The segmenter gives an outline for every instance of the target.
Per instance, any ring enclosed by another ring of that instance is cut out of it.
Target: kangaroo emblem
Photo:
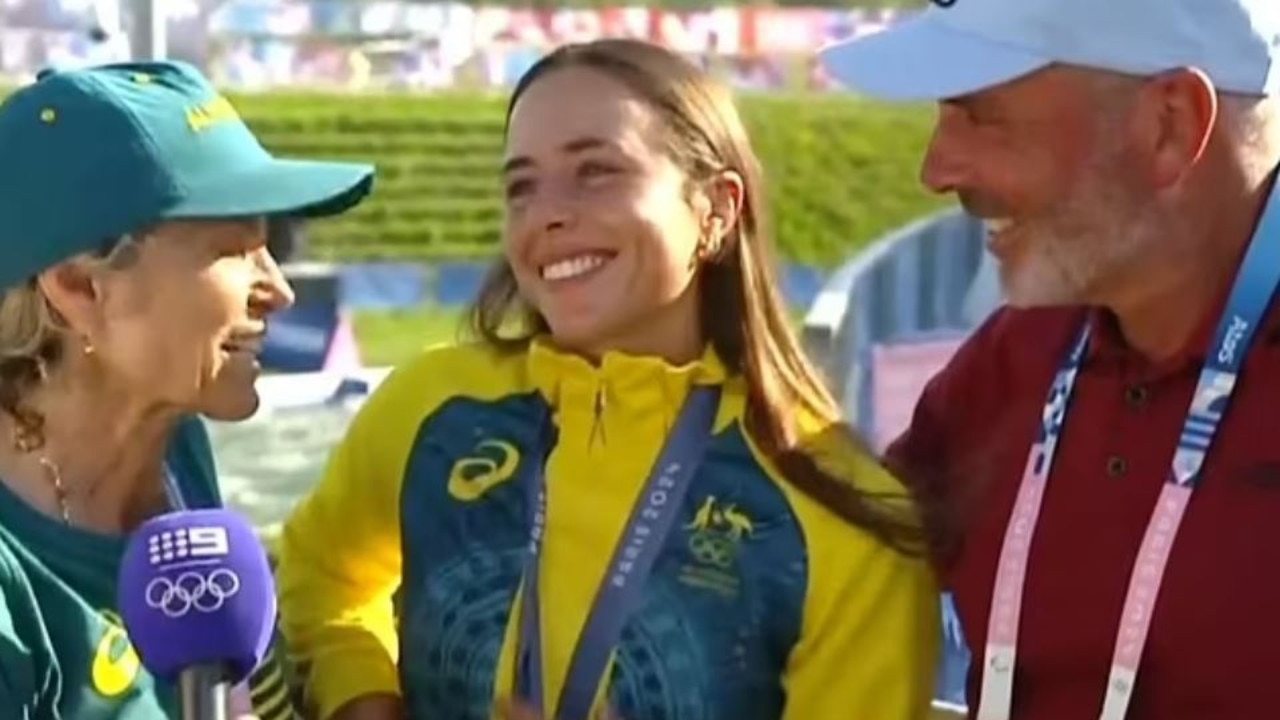
[[[754,531],[754,525],[748,516],[737,508],[735,504],[730,504],[722,508],[717,507],[715,496],[707,496],[685,529],[700,531],[710,531],[718,529],[724,529],[727,536],[735,541],[740,540],[744,535],[751,535]]]

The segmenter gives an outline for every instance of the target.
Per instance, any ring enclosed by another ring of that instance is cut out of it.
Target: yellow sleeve
[[[441,385],[430,352],[388,376],[363,405],[331,457],[320,482],[300,504],[283,526],[277,575],[282,631],[295,662],[305,677],[307,702],[324,719],[355,697],[377,693],[399,694],[396,629],[392,598],[401,581],[399,496],[403,475],[418,426],[442,399],[430,389]]]
[[[804,528],[810,563],[810,577],[800,641],[793,650],[784,677],[787,700],[784,720],[924,720],[930,711],[940,650],[940,593],[932,570],[925,557],[908,557],[883,544],[863,530],[851,526],[806,497],[792,497]],[[853,475],[867,491],[892,491],[900,487],[886,471],[865,455],[853,460]]]

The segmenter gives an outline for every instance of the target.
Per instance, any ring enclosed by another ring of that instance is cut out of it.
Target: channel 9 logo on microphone
[[[192,612],[216,612],[241,590],[241,579],[234,569],[223,567],[222,562],[230,552],[230,543],[227,530],[220,526],[192,526],[156,531],[147,538],[149,564],[155,569],[165,574],[151,578],[145,589],[145,599],[148,607],[162,612],[170,618],[180,618]]]
[[[203,663],[219,663],[235,669],[238,677],[246,676],[263,657],[273,632],[277,609],[273,579],[266,553],[250,523],[236,513],[225,509],[203,509],[174,512],[151,519],[132,534],[121,567],[118,588],[118,604],[127,630],[148,669],[159,677],[172,677],[183,668]]]

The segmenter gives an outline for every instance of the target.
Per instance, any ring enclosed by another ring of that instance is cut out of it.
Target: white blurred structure
[[[167,26],[169,17],[167,3],[162,0],[98,0],[102,3],[128,2],[131,53],[132,59],[149,60],[163,59],[168,55],[167,40]]]

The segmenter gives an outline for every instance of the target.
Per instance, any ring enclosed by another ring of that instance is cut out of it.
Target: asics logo
[[[215,612],[239,592],[241,585],[238,575],[226,568],[217,568],[205,575],[197,571],[184,572],[173,579],[163,576],[152,579],[145,589],[145,601],[149,607],[159,610],[169,617],[174,619],[184,617],[193,610],[205,613]]]
[[[123,694],[132,687],[139,674],[141,667],[140,659],[123,628],[123,623],[115,613],[110,611],[102,611],[101,616],[105,626],[104,631],[97,644],[92,661],[90,672],[94,689],[104,697],[112,698]]]
[[[450,496],[459,501],[470,502],[478,500],[494,487],[512,478],[517,470],[520,460],[519,450],[509,442],[497,440],[484,440],[477,444],[472,456],[457,460],[452,467],[448,480],[447,489]]]

